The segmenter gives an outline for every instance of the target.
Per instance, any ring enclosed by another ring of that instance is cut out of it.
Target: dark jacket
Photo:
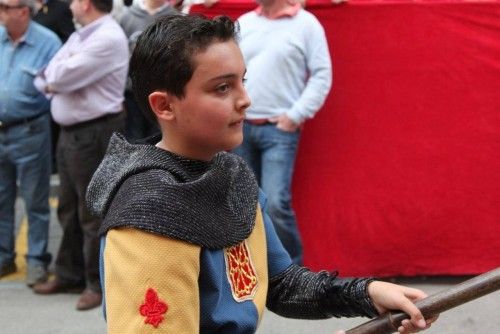
[[[70,11],[68,3],[58,0],[47,0],[42,6],[33,19],[35,21],[56,33],[62,42],[65,43],[69,37],[75,30],[72,13]]]

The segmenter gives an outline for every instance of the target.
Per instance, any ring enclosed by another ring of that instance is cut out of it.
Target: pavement
[[[16,228],[17,234],[16,243],[18,272],[0,279],[0,334],[100,334],[106,332],[105,325],[100,308],[87,311],[76,311],[75,306],[79,295],[65,294],[42,296],[34,294],[24,283],[26,266],[23,257],[26,250],[26,238],[27,224],[21,199],[16,203]],[[493,293],[460,306],[442,314],[437,322],[424,333],[435,334],[469,334],[473,333],[490,334],[500,334],[500,291]],[[266,310],[257,334],[299,334],[312,333],[317,334],[328,333],[332,334],[339,329],[348,330],[368,320],[363,318],[349,318],[321,320],[305,320],[285,319]],[[391,281],[421,289],[431,294],[447,289],[471,277],[415,277],[413,278],[393,278]],[[50,202],[51,206],[51,219],[49,249],[54,256],[57,252],[61,233],[56,216],[57,199],[56,195],[57,191],[53,191]],[[57,178],[52,178],[53,188],[57,189]],[[53,264],[49,269],[53,269]]]

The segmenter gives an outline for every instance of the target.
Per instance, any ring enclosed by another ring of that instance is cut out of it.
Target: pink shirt
[[[94,119],[110,113],[116,113],[122,111],[123,94],[128,70],[129,55],[127,38],[120,27],[109,14],[83,27],[72,34],[68,40],[50,62],[43,72],[39,74],[35,80],[35,86],[44,93],[49,84],[54,93],[46,95],[52,97],[51,110],[54,120],[58,123],[65,126],[71,125]]]

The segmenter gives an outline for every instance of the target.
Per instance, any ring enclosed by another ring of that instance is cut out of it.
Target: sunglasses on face
[[[0,3],[0,11],[6,11],[12,9],[17,9],[22,8],[27,6],[24,5],[9,5],[4,3]]]

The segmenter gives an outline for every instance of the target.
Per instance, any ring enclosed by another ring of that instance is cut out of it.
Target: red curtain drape
[[[476,274],[500,265],[500,1],[467,2],[419,1],[353,1],[339,5],[317,0],[309,2],[308,8],[324,25],[329,43],[334,71],[334,85],[325,105],[313,120],[307,122],[302,135],[293,186],[294,204],[305,246],[305,263],[314,269],[338,269],[343,275],[356,276],[375,275],[382,276],[405,275]],[[223,1],[209,9],[196,5],[191,12],[202,12],[210,16],[224,14],[235,18],[256,6],[253,1]]]

